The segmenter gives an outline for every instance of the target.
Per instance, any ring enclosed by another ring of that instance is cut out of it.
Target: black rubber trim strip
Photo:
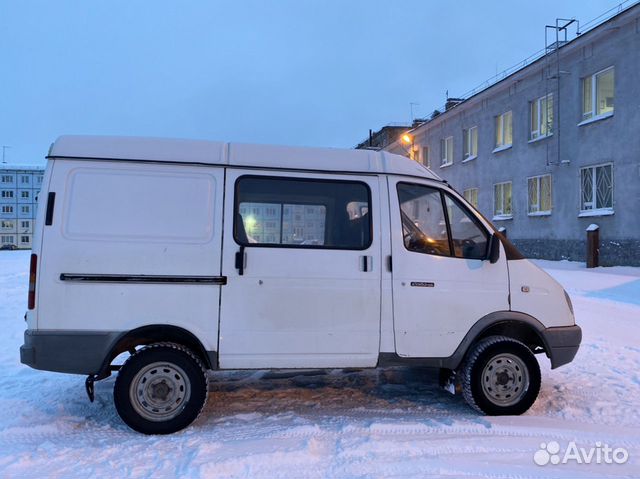
[[[53,217],[56,193],[54,192],[49,192],[48,194],[48,198],[47,202],[46,211],[45,225],[49,226],[52,225],[53,221]]]
[[[98,274],[75,274],[61,273],[59,279],[63,281],[88,282],[117,283],[142,283],[165,284],[202,284],[227,285],[227,276],[182,276],[160,275],[130,275],[108,274],[104,275]]]

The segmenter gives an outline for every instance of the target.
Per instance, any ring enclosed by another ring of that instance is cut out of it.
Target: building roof
[[[384,173],[424,177],[440,180],[437,175],[420,164],[405,157],[382,151],[327,148],[312,148],[232,143],[197,140],[133,137],[87,136],[60,136],[50,148],[48,158],[63,158],[109,160],[125,160],[220,165],[297,170],[372,173]]]
[[[397,136],[399,136],[412,127],[411,125],[401,124],[389,124],[384,126],[375,132],[371,131],[370,136],[355,146],[356,149],[377,148],[381,149],[388,144],[394,142]],[[392,137],[392,141],[383,141],[388,139]],[[371,140],[372,144],[369,144]]]

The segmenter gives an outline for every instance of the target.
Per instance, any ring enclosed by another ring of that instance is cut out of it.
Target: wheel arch
[[[184,346],[188,348],[200,359],[207,369],[216,369],[218,366],[217,357],[217,353],[212,351],[207,351],[199,339],[191,332],[181,327],[164,324],[157,324],[155,325],[146,325],[123,333],[114,340],[104,360],[100,371],[99,376],[106,376],[113,360],[121,353],[132,350],[139,346],[143,346],[159,342],[173,342]]]
[[[503,336],[517,340],[528,346],[534,353],[546,351],[544,340],[535,327],[529,323],[516,320],[503,320],[491,324],[481,331],[481,332],[475,339],[472,344],[474,344],[483,339],[490,336]]]
[[[489,314],[477,321],[470,329],[452,356],[446,359],[446,368],[453,369],[458,368],[474,345],[480,341],[490,336],[505,336],[522,342],[535,353],[545,352],[550,358],[550,351],[544,334],[545,326],[535,318],[524,313],[511,311],[500,311]]]

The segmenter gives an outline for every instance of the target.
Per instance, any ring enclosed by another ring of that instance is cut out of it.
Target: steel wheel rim
[[[190,382],[184,370],[175,364],[164,362],[154,362],[141,369],[134,377],[130,387],[130,401],[135,411],[141,416],[150,421],[159,422],[171,420],[181,413],[190,397],[191,391]]]
[[[503,407],[507,407],[515,404],[519,402],[528,390],[529,384],[529,372],[523,360],[514,354],[506,353],[502,353],[491,358],[483,369],[481,380],[484,394],[487,399],[494,404]]]

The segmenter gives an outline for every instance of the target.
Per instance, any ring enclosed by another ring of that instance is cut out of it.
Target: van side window
[[[451,252],[448,233],[440,191],[434,188],[415,184],[399,183],[397,186],[403,231],[404,245],[410,251],[428,254],[450,256]]]
[[[472,259],[485,259],[488,245],[488,234],[484,227],[478,224],[474,217],[454,198],[448,194],[444,194],[454,252],[456,257]]]
[[[485,259],[488,245],[488,234],[483,226],[476,220],[474,216],[453,197],[435,188],[422,185],[400,183],[397,185],[405,248],[411,251],[427,254],[470,259]]]
[[[291,247],[337,249],[367,249],[371,243],[370,194],[368,186],[361,182],[268,177],[258,176],[243,176],[237,180],[235,190],[234,238],[239,245],[250,246]]]

